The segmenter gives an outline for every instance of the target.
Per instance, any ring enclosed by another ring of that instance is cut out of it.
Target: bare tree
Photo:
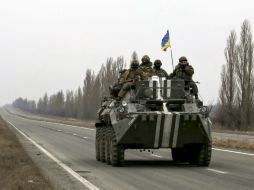
[[[89,69],[86,71],[86,75],[84,80],[83,93],[83,107],[81,109],[83,113],[82,112],[82,117],[87,119],[92,117],[93,113],[92,109],[93,110],[94,109],[93,104],[93,102],[91,100],[94,95],[95,97],[95,94],[92,94],[92,90],[94,85],[95,77],[95,75],[93,71]]]
[[[37,112],[39,113],[43,113],[43,101],[41,97],[38,101],[37,106]]]
[[[32,100],[28,100],[25,98],[26,99],[20,98],[16,99],[12,104],[14,107],[30,112],[36,112],[36,102]]]
[[[245,131],[249,130],[251,119],[251,112],[253,109],[253,86],[252,82],[253,74],[253,46],[251,28],[249,21],[245,20],[242,25],[241,27],[241,31],[240,42],[238,46],[238,58],[239,62],[236,66],[236,70],[238,89],[238,96],[239,104],[241,112],[241,130],[245,130]]]
[[[48,109],[48,98],[47,93],[45,93],[43,98],[42,101],[42,111],[44,114],[47,113]]]
[[[83,118],[84,114],[84,109],[86,109],[84,105],[84,101],[82,91],[80,87],[79,87],[76,93],[75,103],[76,111],[76,117],[79,118]]]
[[[65,116],[68,117],[74,117],[74,98],[73,91],[71,91],[67,90],[66,95],[65,106],[64,110],[65,108]]]
[[[237,121],[235,115],[234,103],[236,95],[236,91],[235,89],[236,85],[235,80],[235,67],[237,63],[237,48],[236,41],[237,39],[235,31],[231,31],[231,32],[227,40],[227,45],[224,51],[225,56],[226,60],[226,64],[222,66],[221,81],[221,86],[219,96],[221,107],[220,117],[222,117],[221,121],[229,128],[234,128],[238,122]]]
[[[237,39],[235,31],[231,31],[230,35],[227,41],[227,46],[224,53],[225,53],[226,61],[227,61],[226,68],[227,72],[226,76],[226,80],[225,78],[227,85],[225,86],[226,88],[226,96],[228,104],[230,110],[230,112],[232,108],[234,103],[236,93],[235,86],[236,88],[235,77],[235,67],[238,61],[237,52],[237,48],[236,41]]]

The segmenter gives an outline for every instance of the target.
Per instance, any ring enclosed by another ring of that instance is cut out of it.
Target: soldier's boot
[[[193,81],[189,83],[190,86],[192,90],[192,92],[196,99],[198,99],[198,88],[195,82],[194,83]]]
[[[195,96],[196,101],[198,108],[204,107],[203,106],[203,101],[202,101],[198,98],[198,94],[193,95]]]
[[[191,81],[193,82],[190,82],[190,86],[192,90],[192,92],[195,97],[197,104],[197,105],[200,109],[203,105],[203,102],[199,99],[198,94],[198,88],[195,82]]]

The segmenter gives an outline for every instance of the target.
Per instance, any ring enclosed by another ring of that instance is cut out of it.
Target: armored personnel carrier
[[[98,118],[96,122],[96,160],[104,162],[113,166],[121,166],[124,162],[124,153],[126,149],[149,149],[170,148],[173,160],[176,162],[184,162],[200,166],[209,166],[211,158],[211,148],[212,144],[211,131],[212,124],[209,118],[209,112],[208,107],[202,105],[202,103],[194,98],[189,87],[188,82],[178,79],[167,80],[153,75],[149,80],[143,81],[137,81],[133,87],[120,102],[111,97],[104,98],[102,102],[101,107],[98,111]]]

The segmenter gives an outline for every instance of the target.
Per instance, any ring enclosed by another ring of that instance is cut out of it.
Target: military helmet
[[[179,58],[179,64],[183,66],[184,66],[188,65],[188,61],[186,57],[184,56],[183,56]]]
[[[138,68],[139,66],[139,61],[134,59],[134,60],[131,61],[131,68]]]
[[[144,63],[150,63],[150,57],[148,55],[144,55],[141,60],[143,64]]]
[[[179,58],[179,62],[187,62],[188,61],[186,57],[184,56],[183,56]]]
[[[160,67],[162,64],[162,62],[158,59],[154,61],[154,66],[156,67]]]

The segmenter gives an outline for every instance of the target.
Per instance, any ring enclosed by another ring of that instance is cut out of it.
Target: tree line
[[[95,119],[97,110],[103,97],[109,95],[109,86],[113,84],[117,81],[120,71],[127,65],[123,57],[119,57],[115,60],[112,58],[108,58],[105,64],[102,65],[98,73],[96,74],[91,69],[87,69],[85,74],[85,78],[83,82],[83,86],[74,91],[72,90],[67,90],[65,94],[63,91],[59,91],[49,96],[46,92],[36,103],[34,100],[29,100],[21,98],[16,99],[13,103],[13,106],[29,112],[44,114],[48,114],[58,116],[86,119]],[[137,53],[135,51],[131,57],[137,57]]]
[[[254,129],[254,113],[253,115],[254,107],[254,71],[253,67],[254,57],[253,50],[254,52],[254,45],[251,27],[250,23],[247,19],[242,23],[239,40],[235,31],[236,30],[232,30],[227,40],[226,47],[224,52],[226,60],[226,63],[222,66],[221,79],[221,85],[219,93],[219,97],[218,110],[215,118],[215,122],[230,129],[236,130],[241,130],[246,131]]]

